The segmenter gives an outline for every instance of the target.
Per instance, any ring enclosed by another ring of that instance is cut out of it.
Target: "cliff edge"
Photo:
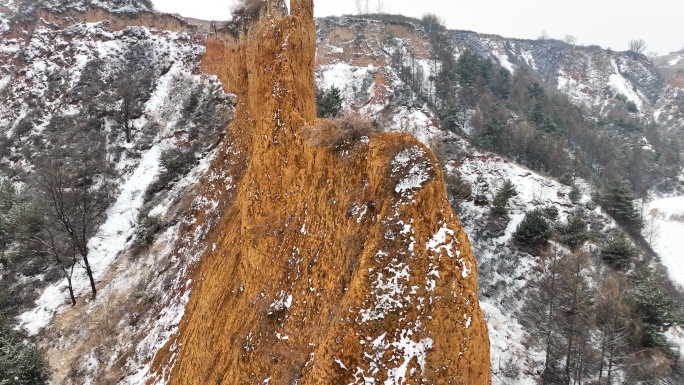
[[[476,265],[469,242],[447,200],[442,173],[433,154],[408,134],[384,133],[354,139],[328,120],[316,120],[314,85],[314,62],[316,37],[312,0],[291,0],[291,13],[286,15],[281,1],[267,0],[236,37],[215,35],[208,39],[203,70],[219,75],[226,89],[239,95],[236,116],[204,186],[207,201],[219,209],[214,226],[204,239],[208,247],[195,268],[190,299],[177,333],[155,357],[153,383],[184,384],[367,384],[374,383],[397,384],[490,384],[488,335],[477,297]],[[194,223],[198,229],[207,218],[201,212]]]

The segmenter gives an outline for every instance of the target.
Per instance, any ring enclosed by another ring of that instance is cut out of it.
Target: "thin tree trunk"
[[[600,383],[602,379],[604,363],[605,358],[606,346],[606,334],[604,330],[603,336],[601,350],[601,356],[600,361],[599,372],[598,383]]]
[[[92,298],[95,299],[96,297],[97,291],[94,279],[93,274],[87,255],[82,255],[82,259],[83,259],[86,271],[87,274],[89,279],[92,291]]]
[[[614,352],[612,348],[611,349],[610,356],[608,361],[607,378],[608,384],[611,384],[612,382],[611,380],[612,374],[613,358]]]
[[[76,301],[73,289],[72,281],[71,277],[67,276],[68,287],[70,298],[72,303],[72,307],[76,305]]]
[[[556,284],[556,270],[557,254],[557,250],[554,250],[554,258],[552,264],[552,272],[551,287],[550,289],[551,293],[551,297],[549,300],[549,311],[547,319],[547,326],[548,330],[546,334],[545,353],[544,372],[547,372],[549,369],[550,353],[551,346],[551,337],[553,328],[551,327],[555,311],[555,296],[556,292],[555,288]],[[544,377],[544,381],[546,384],[546,380]]]
[[[574,337],[574,332],[573,332],[568,339],[568,343],[566,351],[566,355],[565,376],[566,374],[565,383],[566,385],[570,385],[570,369],[572,349]]]

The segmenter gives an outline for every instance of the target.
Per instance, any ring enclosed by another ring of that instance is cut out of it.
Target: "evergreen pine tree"
[[[519,244],[526,246],[532,246],[546,244],[552,233],[552,229],[548,219],[542,209],[535,209],[526,213],[525,216],[514,232],[513,237]]]
[[[612,181],[608,183],[603,195],[600,198],[600,202],[609,214],[619,221],[635,229],[639,229],[643,226],[639,213],[634,204],[634,198],[626,182],[618,181]]]
[[[539,82],[534,81],[536,82],[534,82],[528,86],[528,93],[529,91],[531,97],[539,101],[544,97],[544,91]]]
[[[343,101],[341,95],[339,88],[338,88],[333,85],[327,90],[317,93],[316,97],[317,109],[317,117],[328,118],[337,116],[341,110]]]
[[[489,185],[486,179],[482,175],[478,175],[472,187],[474,198],[474,202],[476,205],[483,206],[489,204],[489,196],[490,190]]]
[[[478,70],[478,59],[473,52],[469,50],[465,50],[459,57],[456,64],[456,72],[460,86],[463,87],[469,87],[475,84],[477,78]]]
[[[675,305],[674,301],[658,282],[657,278],[653,272],[645,269],[634,276],[634,299],[642,318],[643,326],[642,345],[649,347],[659,347],[668,351],[670,347],[664,334],[675,322],[675,318],[672,313]]]
[[[559,210],[557,206],[553,205],[547,205],[540,209],[545,217],[552,222],[554,222],[558,220],[559,216]]]
[[[610,265],[616,269],[623,269],[629,266],[630,261],[635,257],[636,251],[631,244],[625,237],[625,236],[621,234],[609,240],[603,247],[601,251],[601,257]]]
[[[492,210],[494,213],[502,215],[507,213],[507,205],[510,198],[517,195],[517,192],[512,182],[507,178],[502,186],[499,190],[498,190],[493,199],[493,205]]]
[[[575,204],[579,203],[580,200],[582,195],[581,191],[578,185],[577,184],[573,184],[571,190],[569,194],[569,197],[572,203]]]
[[[7,314],[9,310],[8,294],[6,289],[0,284],[0,384],[25,385],[42,385],[48,383],[50,376],[49,367],[41,352],[31,341],[27,340],[18,332],[12,329],[7,322]]]
[[[533,105],[532,110],[530,114],[530,118],[531,120],[536,126],[541,128],[544,121],[543,108],[543,107],[542,103],[538,101]]]
[[[540,126],[544,132],[549,133],[551,134],[556,132],[559,129],[553,119],[549,117],[545,117],[542,122]]]
[[[492,92],[502,100],[507,100],[510,94],[511,84],[511,73],[504,68],[500,68],[491,78],[489,82],[489,86]]]
[[[584,217],[584,210],[579,209],[568,219],[568,223],[565,225],[558,226],[558,231],[561,241],[566,244],[572,249],[576,248],[583,245],[587,241],[589,237],[587,228],[587,224]]]
[[[12,220],[11,213],[14,207],[18,204],[20,200],[18,192],[13,183],[8,179],[1,179],[0,182],[0,253],[10,243],[15,225]]]

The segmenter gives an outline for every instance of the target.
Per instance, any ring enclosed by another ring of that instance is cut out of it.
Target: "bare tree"
[[[629,50],[637,54],[643,54],[643,53],[647,47],[646,42],[642,39],[634,39],[629,41]]]
[[[545,30],[539,35],[541,36],[538,36],[537,40],[548,40],[549,38],[549,36]]]
[[[575,36],[571,35],[567,34],[569,35],[565,35],[564,40],[567,44],[574,46],[576,43],[577,39]]]
[[[127,143],[131,143],[131,128],[132,130],[131,121],[135,101],[136,91],[135,83],[132,77],[129,75],[121,78],[117,91],[117,96],[121,98],[120,115],[119,115]]]
[[[106,173],[97,163],[86,161],[80,164],[69,163],[67,158],[45,159],[37,168],[35,182],[39,195],[39,204],[43,210],[45,229],[40,241],[45,248],[45,252],[58,264],[67,278],[73,302],[75,302],[71,282],[74,267],[77,263],[84,268],[89,280],[94,299],[97,291],[89,256],[88,242],[95,234],[111,201]]]
[[[646,231],[648,235],[648,242],[649,246],[653,247],[653,243],[654,236],[657,240],[660,227],[660,221],[664,218],[664,214],[657,209],[658,208],[653,208],[648,212],[646,221]]]
[[[384,0],[377,0],[376,5],[376,13],[380,14],[384,13]]]
[[[355,4],[356,10],[358,15],[361,15],[363,12],[363,0],[355,0]]]
[[[532,339],[545,352],[544,367],[541,377],[543,383],[562,383],[568,385],[587,375],[588,361],[592,350],[590,329],[592,322],[590,285],[586,279],[588,264],[588,257],[569,254],[561,255],[559,249],[555,248],[544,264],[541,277],[531,283],[531,291],[521,310],[520,319]]]
[[[598,376],[597,383],[612,383],[612,377],[614,372],[626,355],[629,348],[629,342],[632,323],[629,315],[634,311],[633,306],[628,300],[631,289],[628,280],[619,274],[612,272],[601,283],[596,300],[597,326],[600,333],[600,338],[597,348],[600,349],[600,354],[597,358],[598,362]]]
[[[134,68],[127,66],[118,74],[114,84],[114,93],[113,98],[118,104],[118,110],[114,111],[116,119],[125,135],[126,142],[130,144],[132,137],[132,120],[139,118],[144,112],[143,105],[148,96],[144,95],[152,77],[150,72],[144,69]]]
[[[78,262],[78,255],[74,249],[69,244],[60,233],[54,231],[52,224],[48,222],[41,226],[42,231],[33,236],[33,240],[37,242],[39,246],[39,252],[48,260],[59,268],[62,272],[67,281],[67,285],[72,306],[76,306],[76,300],[73,287],[73,276],[74,270]]]

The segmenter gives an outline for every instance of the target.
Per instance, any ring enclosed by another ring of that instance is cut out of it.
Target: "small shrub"
[[[470,199],[472,192],[472,187],[470,183],[465,179],[457,172],[453,173],[446,173],[444,177],[447,189],[447,193],[450,200],[462,201]]]
[[[557,231],[562,242],[566,244],[572,249],[583,245],[589,238],[587,224],[584,218],[584,214],[582,210],[579,210],[569,219],[567,224],[557,226]]]
[[[553,222],[557,221],[559,217],[559,209],[554,205],[547,205],[541,209],[544,216]]]
[[[374,131],[373,121],[363,115],[356,113],[346,113],[332,120],[338,125],[338,127],[343,133],[342,137],[337,141],[355,141],[361,139],[361,138],[370,136]]]
[[[317,116],[321,118],[329,118],[338,116],[342,108],[342,99],[339,88],[333,86],[326,90],[316,92]]]
[[[137,240],[142,243],[148,245],[152,243],[156,237],[157,232],[161,229],[162,225],[161,220],[158,216],[153,216],[147,215],[140,213],[137,220],[136,233]]]
[[[512,237],[520,244],[524,246],[531,246],[542,245],[546,243],[552,234],[552,228],[543,209],[534,209],[534,210],[527,212],[521,223],[517,227]]]
[[[474,201],[475,205],[480,206],[485,206],[489,204],[489,196],[490,190],[489,185],[486,179],[482,175],[478,175],[473,186]]]
[[[347,144],[357,141],[362,138],[370,136],[374,132],[373,125],[371,120],[357,113],[349,113],[336,118],[331,121],[322,119],[318,120],[313,125],[302,127],[302,133],[304,138],[311,146],[325,146],[335,150],[340,148]]]
[[[181,175],[183,175],[189,171],[196,161],[193,149],[184,149],[177,147],[173,147],[162,152],[159,158],[160,164],[162,167],[158,179],[149,186],[145,194],[145,201],[149,201],[155,194],[163,189],[171,182]]]
[[[569,194],[569,197],[572,203],[575,204],[579,203],[580,199],[581,199],[582,193],[578,185],[576,184],[572,184],[572,186],[571,190]]]
[[[616,269],[623,269],[629,266],[629,264],[636,255],[636,251],[629,241],[621,234],[608,240],[601,250],[601,256],[603,260]]]
[[[163,168],[162,174],[172,175],[172,179],[181,174],[185,173],[191,167],[195,160],[194,155],[192,151],[185,151],[182,149],[177,147],[173,147],[161,153],[160,158],[160,163]]]
[[[496,214],[502,215],[507,214],[507,210],[508,200],[512,197],[518,194],[512,182],[508,179],[506,179],[501,187],[494,196],[493,203],[492,211]]]

